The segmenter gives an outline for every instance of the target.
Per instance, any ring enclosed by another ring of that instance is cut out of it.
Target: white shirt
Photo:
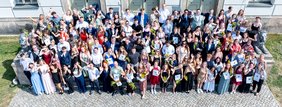
[[[59,42],[57,46],[58,47],[58,51],[61,51],[62,49],[62,47],[66,47],[67,51],[70,51],[70,44],[67,42],[65,41],[62,43]]]
[[[159,20],[160,23],[165,23],[165,22],[167,18],[169,14],[170,16],[170,13],[168,9],[160,9],[159,14],[160,15]]]
[[[82,22],[81,23],[78,19],[76,26],[75,27],[76,29],[80,28],[78,29],[85,28],[86,28],[90,25],[88,23],[84,21]]]
[[[95,53],[97,54],[93,53],[92,56],[92,60],[95,65],[101,64],[103,60],[103,57],[101,53]]]
[[[89,69],[87,70],[89,75],[89,79],[92,80],[97,80],[100,76],[100,72],[95,66],[94,69],[87,68]]]
[[[130,26],[131,25],[134,23],[134,14],[131,13],[127,14],[129,13],[125,13],[123,16],[124,19],[128,20]]]
[[[133,30],[131,26],[124,26],[124,30],[126,34],[127,37],[131,36]]]
[[[163,45],[162,52],[164,55],[166,54],[171,55],[173,55],[175,53],[175,49],[174,46],[170,45],[168,47],[165,45],[164,47]]]
[[[29,58],[25,58],[20,60],[20,65],[22,65],[24,71],[29,71],[29,67],[28,69],[29,63],[33,63],[33,60]]]

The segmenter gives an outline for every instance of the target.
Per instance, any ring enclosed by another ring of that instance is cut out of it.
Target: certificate
[[[158,70],[153,70],[153,76],[158,76],[159,74]]]
[[[233,24],[228,24],[227,27],[227,31],[232,31],[233,30],[232,25]]]
[[[229,72],[225,72],[223,73],[224,79],[230,79],[230,75]]]
[[[177,75],[175,75],[175,80],[177,80],[175,81],[180,80],[181,75],[179,74]]]
[[[173,37],[173,44],[177,44],[178,42],[178,37]]]
[[[237,60],[235,60],[231,62],[231,66],[234,66],[238,64]]]
[[[132,81],[133,80],[128,78],[127,81],[127,83],[131,83]]]
[[[114,77],[114,81],[118,81],[119,79],[119,74],[115,74],[113,75]]]
[[[125,55],[120,54],[122,55],[119,56],[119,60],[123,60],[122,61],[125,59]]]
[[[260,74],[259,73],[255,73],[254,76],[254,81],[259,82],[260,78]]]
[[[248,76],[247,78],[246,76],[246,84],[251,84],[253,81],[252,76]]]
[[[117,86],[121,86],[123,84],[121,82],[117,82],[116,84]]]
[[[106,59],[108,63],[108,65],[114,64],[113,63],[113,59],[111,58],[107,58],[109,59]]]
[[[237,82],[242,82],[242,75],[241,74],[237,74],[235,75],[236,81]]]

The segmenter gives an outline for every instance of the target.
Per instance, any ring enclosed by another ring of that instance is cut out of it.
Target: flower
[[[135,84],[132,82],[128,83],[128,84],[132,89],[133,90],[137,89],[136,88]]]
[[[163,78],[164,81],[167,81],[167,77],[165,75]]]
[[[185,82],[186,81],[188,80],[188,76],[184,75]]]
[[[140,76],[142,79],[146,77],[146,72],[144,72],[140,74]]]
[[[178,85],[179,84],[181,80],[176,80],[176,84]]]

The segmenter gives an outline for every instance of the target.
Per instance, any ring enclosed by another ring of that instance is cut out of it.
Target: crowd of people
[[[173,11],[171,14],[164,3],[160,8],[154,7],[150,15],[146,13],[144,9],[140,9],[139,14],[132,14],[129,8],[124,11],[121,18],[119,13],[110,8],[108,13],[104,14],[98,9],[91,5],[79,10],[75,9],[67,11],[63,16],[59,16],[55,11],[50,10],[49,14],[45,16],[41,14],[38,19],[31,19],[36,25],[33,29],[27,30],[21,30],[20,39],[20,43],[22,50],[20,63],[25,74],[31,84],[32,89],[36,95],[58,93],[62,94],[66,92],[71,94],[76,90],[81,93],[85,93],[89,90],[89,95],[93,94],[94,90],[99,94],[106,93],[111,93],[113,96],[118,93],[132,95],[139,89],[143,99],[147,90],[147,85],[152,94],[165,93],[170,85],[173,93],[180,92],[188,93],[194,90],[198,93],[214,93],[223,94],[227,92],[231,94],[238,92],[248,93],[252,92],[256,95],[259,95],[262,85],[267,76],[266,69],[266,64],[263,53],[257,57],[253,46],[258,40],[259,33],[262,27],[261,21],[261,17],[256,17],[254,22],[249,22],[246,18],[242,9],[236,14],[230,6],[225,12],[222,8],[217,16],[212,9],[207,13],[202,13],[201,10],[195,10]],[[90,84],[91,88],[87,88]]]

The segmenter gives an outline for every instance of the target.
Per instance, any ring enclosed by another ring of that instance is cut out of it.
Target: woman
[[[100,24],[99,29],[97,33],[97,38],[99,42],[100,45],[101,43],[101,46],[104,42],[106,32],[105,31],[103,27],[103,25],[102,27]]]
[[[163,43],[165,43],[166,39],[165,41],[166,36],[165,38],[166,35],[165,34],[165,32],[164,32],[162,27],[160,27],[157,33],[157,37],[159,37],[160,41]]]
[[[71,61],[72,67],[75,66],[73,65],[79,61],[79,52],[76,46],[75,46],[71,48]]]
[[[255,96],[259,95],[259,94],[261,90],[262,84],[263,84],[266,79],[267,81],[267,74],[263,66],[264,66],[264,63],[259,63],[254,75],[253,87],[253,91],[255,94]],[[255,93],[256,86],[258,86],[256,91]]]
[[[262,27],[261,18],[259,17],[254,18],[256,19],[255,22],[252,23],[251,28],[250,37],[253,38],[254,38],[254,36],[258,34]]]
[[[44,46],[40,53],[42,57],[42,58],[47,65],[49,65],[51,63],[51,59],[52,57],[51,53],[47,47],[45,46]]]
[[[203,93],[202,87],[204,82],[207,80],[208,76],[208,74],[207,76],[208,72],[210,72],[208,68],[207,67],[207,62],[203,62],[201,67],[199,71],[199,73],[197,77],[197,93]]]
[[[81,47],[79,57],[81,63],[81,67],[87,66],[87,65],[90,61],[91,56],[90,53],[87,48],[83,47]]]
[[[79,92],[81,93],[85,93],[86,91],[85,82],[84,77],[82,72],[82,68],[77,61],[74,65],[73,70],[72,71],[75,78],[76,83],[78,87]]]
[[[157,35],[154,39],[155,40],[152,40],[151,44],[152,52],[154,55],[153,51],[154,52],[158,50],[161,50],[163,46],[162,42]]]
[[[243,92],[245,93],[249,93],[250,91],[251,84],[253,83],[252,79],[253,81],[253,75],[255,71],[255,65],[254,64],[250,62],[247,66],[245,72],[244,70],[243,83]]]
[[[225,10],[221,9],[218,15],[217,19],[218,19],[220,24],[223,23],[225,23],[225,18],[224,11]]]
[[[194,68],[193,63],[190,63],[192,62],[188,60],[188,64],[187,65],[189,66],[186,67],[184,75],[184,79],[186,79],[186,85],[185,83],[186,86],[184,90],[188,93],[192,90],[194,82],[195,66]]]
[[[42,60],[40,60],[39,63],[38,67],[38,71],[40,72],[43,85],[45,92],[47,95],[52,94],[55,92],[55,87],[53,82],[50,76],[49,72],[50,70],[49,71],[49,66]]]
[[[182,87],[180,86],[179,86],[181,82],[181,81],[183,78],[183,68],[182,64],[177,65],[179,66],[173,68],[172,71],[172,75],[174,76],[173,81],[173,88],[172,92],[175,94],[177,86],[178,87]]]
[[[236,91],[239,85],[241,85],[242,81],[242,79],[243,75],[242,75],[245,70],[245,66],[246,65],[242,64],[235,70],[234,74],[235,74],[234,78],[231,79],[233,79],[232,83],[233,83],[232,87],[232,91],[231,94],[237,93],[236,92]]]
[[[224,63],[223,65],[222,61],[220,57],[217,57],[213,62],[213,66],[215,69],[215,73],[214,71],[215,75],[215,84],[218,85],[220,80],[220,75],[219,75],[222,70],[223,70],[224,66]]]
[[[149,74],[148,69],[144,66],[146,65],[140,64],[139,63],[138,72],[138,76],[140,83],[139,81],[141,93],[141,98],[144,99],[145,97],[145,95],[147,87],[147,75]]]
[[[122,45],[119,49],[119,51],[116,51],[116,57],[117,55],[119,65],[124,69],[126,68],[126,63],[127,65],[126,58],[128,54],[124,47]]]
[[[228,62],[225,67],[224,69],[220,74],[220,80],[218,85],[218,89],[217,90],[218,94],[223,94],[228,91],[230,82],[230,78],[232,77],[233,70],[231,66],[230,62]]]
[[[72,15],[71,10],[68,10],[64,16],[63,15],[63,19],[64,19],[66,24],[67,24],[69,27],[73,19]]]
[[[34,23],[38,23],[37,24],[36,30],[42,31],[46,28],[48,27],[45,25],[44,15],[42,14],[40,14],[39,17],[39,19],[37,20],[30,17],[29,17]]]
[[[156,61],[155,60],[154,65],[151,71],[150,81],[151,85],[151,92],[152,94],[156,94],[157,93],[156,88],[156,87],[159,82],[159,78],[160,70],[161,70],[158,64],[160,64]]]
[[[127,64],[125,71],[126,75],[125,73],[125,78],[127,81],[127,93],[129,93],[129,95],[134,95],[134,91],[136,88],[136,86],[135,86],[133,81],[134,77],[135,71],[133,67],[134,66],[132,66],[129,64]]]
[[[149,21],[153,22],[158,20],[159,15],[158,10],[155,9],[157,8],[152,8],[152,12],[150,16],[150,18],[151,20]]]
[[[29,67],[31,74],[31,82],[33,90],[36,95],[42,95],[42,94],[44,91],[43,84],[41,80],[40,76],[38,72],[38,69],[34,63],[30,63],[29,66]]]
[[[162,56],[159,50],[156,50],[154,55],[151,56],[151,64],[154,64],[154,62],[158,62],[158,65],[159,63],[161,67],[162,63]]]
[[[182,63],[185,57],[188,57],[190,53],[189,52],[190,49],[189,48],[186,43],[187,42],[182,42],[182,45],[180,46],[176,49],[176,52],[178,56],[177,60],[178,58],[178,63]]]
[[[168,64],[164,64],[163,66],[163,70],[162,68],[160,75],[161,79],[160,86],[163,93],[166,93],[166,90],[169,84],[170,76],[171,69],[170,71]]]
[[[52,78],[53,81],[56,87],[59,91],[59,94],[63,94],[64,90],[63,92],[63,89],[61,85],[63,78],[61,70],[59,69],[58,68],[56,65],[52,65],[51,63],[50,68],[50,70]]]
[[[108,64],[105,60],[102,64],[103,70],[101,75],[102,79],[103,87],[103,91],[108,93],[112,92],[113,88],[112,90],[111,84],[112,78],[111,80],[110,73],[110,67],[109,69]]]
[[[72,70],[68,70],[70,69],[66,66],[68,65],[63,65],[62,71],[63,79],[62,80],[65,86],[67,86],[69,88],[68,93],[71,94],[74,92],[74,88],[73,83],[74,82],[73,79],[72,75],[73,75],[71,71]]]
[[[193,32],[193,37],[194,39],[198,39],[198,41],[202,41],[202,35],[203,31],[202,33],[201,28],[202,27],[198,26],[194,29],[196,30]]]
[[[207,78],[204,85],[204,90],[207,92],[213,92],[215,89],[215,78],[214,71],[215,73],[215,68],[210,69],[212,70],[208,69],[207,76]]]
[[[88,37],[89,37],[87,32],[85,28],[84,27],[80,29],[80,34],[79,32],[80,38],[81,40],[86,42]]]

